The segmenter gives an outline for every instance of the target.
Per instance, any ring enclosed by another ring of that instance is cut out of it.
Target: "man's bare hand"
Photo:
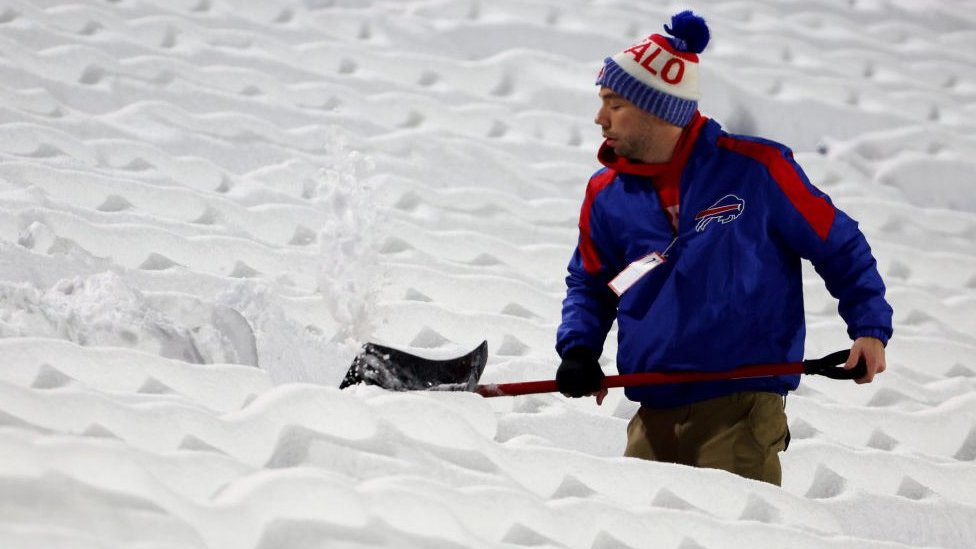
[[[886,367],[885,354],[885,347],[879,339],[871,337],[861,337],[855,340],[851,348],[850,356],[845,365],[845,369],[851,369],[863,358],[867,368],[867,372],[865,376],[854,381],[859,384],[864,384],[872,382],[875,376],[880,373],[885,371]]]

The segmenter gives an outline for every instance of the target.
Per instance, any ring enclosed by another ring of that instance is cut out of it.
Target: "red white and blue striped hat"
[[[690,11],[685,11],[672,16],[670,27],[664,24],[664,29],[670,36],[655,34],[611,57],[606,58],[595,84],[609,88],[640,108],[675,125],[683,127],[689,122],[698,108],[699,90],[698,56],[707,46],[710,35],[704,19]]]

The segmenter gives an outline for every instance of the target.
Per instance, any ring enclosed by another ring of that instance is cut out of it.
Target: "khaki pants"
[[[625,455],[655,461],[670,462],[699,467],[721,469],[749,478],[780,485],[782,475],[778,452],[785,450],[788,431],[783,397],[774,393],[756,392],[743,392],[674,408],[660,409],[641,407],[628,425],[628,441]]]

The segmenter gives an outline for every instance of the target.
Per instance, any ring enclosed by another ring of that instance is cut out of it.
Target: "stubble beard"
[[[625,138],[618,139],[615,144],[614,151],[618,156],[647,163],[656,163],[667,162],[671,155],[671,150],[665,151],[661,150],[665,140],[659,127],[645,122],[638,127],[637,131]]]
[[[650,135],[643,132],[641,134],[625,138],[617,139],[613,149],[617,156],[627,158],[633,160],[642,160],[645,153],[652,138]]]
[[[616,140],[613,149],[617,156],[645,162],[647,157],[653,150],[655,141],[659,138],[653,126],[646,122],[642,122],[631,135],[625,137],[621,136]]]
[[[636,158],[637,149],[631,142],[631,140],[623,140],[617,139],[613,149],[616,155],[620,157],[632,159]]]

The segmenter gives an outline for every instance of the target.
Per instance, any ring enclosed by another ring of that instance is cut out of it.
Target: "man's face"
[[[602,87],[599,93],[602,104],[593,121],[600,126],[608,144],[618,156],[650,162],[667,161],[671,152],[669,148],[662,160],[660,156],[662,146],[674,145],[666,136],[674,133],[674,127],[666,122],[642,110],[607,87]]]

